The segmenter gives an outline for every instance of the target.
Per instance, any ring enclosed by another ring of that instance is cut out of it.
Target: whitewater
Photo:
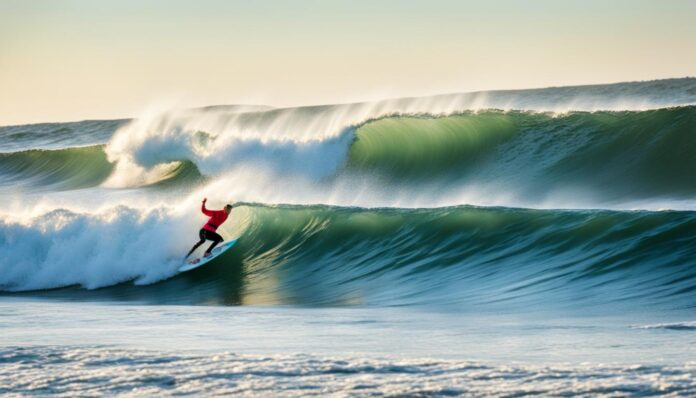
[[[0,127],[0,305],[4,315],[0,376],[5,386],[18,370],[31,377],[27,383],[0,393],[79,394],[129,395],[131,390],[99,390],[98,378],[121,375],[136,395],[183,394],[315,394],[378,395],[503,395],[523,393],[609,395],[694,394],[694,329],[696,294],[696,77],[615,84],[480,92],[358,103],[277,108],[260,105],[226,105],[195,108],[152,107],[133,119],[99,120]],[[227,239],[239,238],[239,243],[217,261],[185,275],[176,272],[204,221],[198,207],[205,196],[211,209],[233,202],[236,206],[219,232]],[[78,325],[118,323],[117,331],[82,334],[80,342],[71,337]],[[147,312],[151,329],[161,332],[156,340],[137,326]],[[146,366],[149,377],[124,372],[123,367]],[[231,331],[236,340],[221,338],[210,329]],[[199,346],[193,337],[203,335],[216,344]],[[191,379],[181,369],[192,366],[199,375]],[[46,365],[53,383],[42,382]],[[557,354],[540,354],[550,343]]]

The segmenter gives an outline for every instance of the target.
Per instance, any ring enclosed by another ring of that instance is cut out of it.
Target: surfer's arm
[[[213,215],[213,211],[207,209],[205,205],[206,200],[205,199],[202,203],[201,207],[201,211],[204,215],[208,216],[212,216]]]

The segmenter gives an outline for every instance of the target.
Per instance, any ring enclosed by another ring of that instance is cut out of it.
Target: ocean
[[[193,109],[153,108],[134,119],[0,126],[0,395],[103,396],[239,395],[262,396],[656,396],[695,396],[696,386],[696,77],[615,84],[452,94],[361,103],[280,108],[257,105],[224,105]],[[236,204],[220,235],[240,242],[211,263],[188,273],[176,272],[206,219],[199,211],[204,196],[210,209]]]

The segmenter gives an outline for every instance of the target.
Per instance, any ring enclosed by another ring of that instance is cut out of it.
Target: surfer
[[[194,245],[185,258],[187,258],[201,245],[207,240],[213,241],[209,248],[204,252],[204,257],[209,257],[214,247],[224,240],[216,231],[219,226],[226,221],[227,218],[233,207],[230,203],[226,205],[223,210],[208,210],[205,205],[208,198],[204,198],[202,202],[201,210],[203,214],[210,217],[207,223],[200,229],[199,234],[200,240]]]

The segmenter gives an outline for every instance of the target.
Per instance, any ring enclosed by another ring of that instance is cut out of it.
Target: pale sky
[[[51,1],[0,0],[0,125],[136,116],[152,104],[171,103],[182,106],[249,103],[282,106],[348,102],[383,98],[494,89],[505,89],[642,80],[696,75],[696,1],[681,0],[521,1],[378,1],[313,1],[131,0],[97,1],[93,0]]]

